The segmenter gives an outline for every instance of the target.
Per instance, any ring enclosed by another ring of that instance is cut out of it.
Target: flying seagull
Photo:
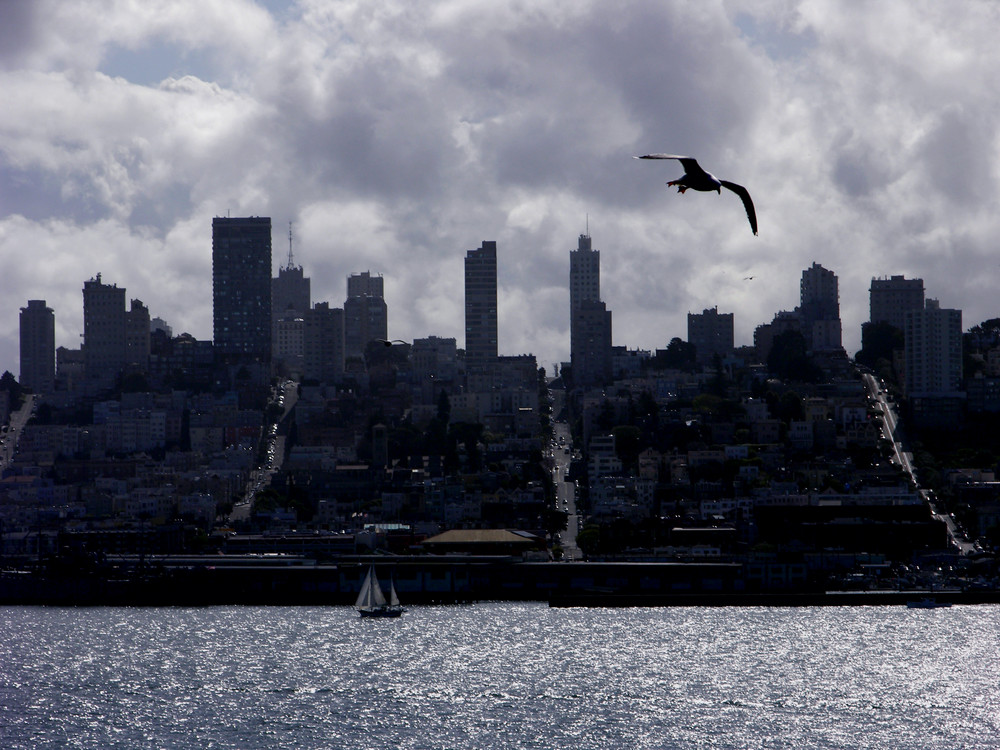
[[[755,210],[749,193],[744,187],[728,181],[718,179],[713,175],[700,167],[695,159],[691,157],[668,154],[649,154],[635,157],[639,159],[674,159],[679,160],[686,171],[684,175],[678,179],[667,182],[668,186],[678,186],[678,191],[683,194],[688,188],[699,191],[715,191],[721,193],[721,187],[725,187],[741,197],[753,234],[757,236],[757,223]]]

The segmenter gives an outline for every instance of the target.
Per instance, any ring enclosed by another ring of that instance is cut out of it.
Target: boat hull
[[[361,617],[366,618],[393,618],[401,616],[405,610],[403,607],[376,607],[378,608],[362,609],[358,610]]]
[[[946,608],[951,606],[951,602],[945,602],[934,599],[907,600],[907,608],[924,609]]]

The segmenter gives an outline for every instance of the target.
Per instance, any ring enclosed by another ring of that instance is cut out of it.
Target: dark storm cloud
[[[887,162],[888,154],[879,152],[857,134],[851,134],[842,144],[833,150],[836,155],[833,160],[833,179],[835,184],[848,195],[855,198],[865,198],[873,191],[884,188],[892,179]]]
[[[0,68],[18,68],[34,48],[42,31],[42,18],[39,12],[41,3],[23,2],[16,0],[6,0],[0,3]]]
[[[926,168],[926,181],[948,199],[954,207],[961,209],[980,205],[983,196],[997,191],[995,172],[997,154],[995,121],[985,122],[981,111],[969,111],[957,104],[944,109],[920,145],[920,153]]]

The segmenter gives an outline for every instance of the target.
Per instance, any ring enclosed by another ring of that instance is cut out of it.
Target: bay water
[[[412,607],[398,620],[362,620],[351,607],[60,608],[56,607],[0,607],[0,747],[9,748],[520,748],[1000,748],[1000,605],[921,610],[898,607],[707,608],[549,609],[545,604],[486,602],[460,606]]]

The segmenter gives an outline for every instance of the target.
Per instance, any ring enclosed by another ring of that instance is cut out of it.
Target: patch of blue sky
[[[137,49],[130,49],[116,45],[108,46],[99,69],[111,77],[120,77],[136,85],[155,86],[169,78],[180,78],[187,75],[191,75],[203,80],[213,80],[216,70],[210,49],[189,49],[167,41],[153,41]]]
[[[277,22],[281,23],[290,19],[295,12],[294,7],[297,3],[293,0],[256,0],[256,4],[265,8]]]
[[[770,58],[776,60],[795,60],[803,57],[816,46],[817,42],[814,32],[809,28],[800,33],[776,25],[767,20],[743,13],[735,16],[735,23],[745,37],[753,43],[762,47]]]
[[[211,48],[194,49],[164,40],[153,39],[140,48],[131,49],[118,45],[110,45],[105,51],[100,70],[110,76],[123,78],[136,85],[154,86],[169,78],[180,78],[186,75],[194,76],[202,80],[215,80],[221,72],[215,62]],[[255,0],[256,4],[266,10],[279,26],[287,22],[297,14],[295,0]]]

